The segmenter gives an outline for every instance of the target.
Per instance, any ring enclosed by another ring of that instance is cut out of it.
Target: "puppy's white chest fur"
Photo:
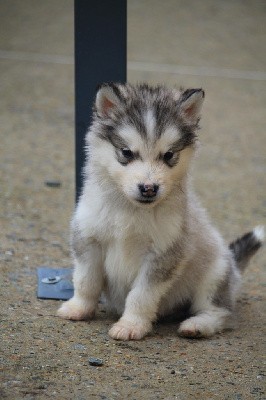
[[[115,309],[118,313],[122,313],[125,303],[125,299],[131,287],[139,272],[143,260],[149,248],[149,243],[142,243],[135,237],[132,236],[121,240],[116,238],[111,240],[103,246],[103,262],[105,277],[105,292],[112,305],[111,308]]]
[[[113,308],[120,313],[123,311],[127,294],[132,288],[134,282],[146,258],[153,254],[158,257],[177,240],[180,235],[181,229],[181,218],[171,207],[147,210],[134,210],[133,206],[128,209],[120,208],[119,205],[107,202],[103,195],[94,200],[94,196],[99,193],[95,189],[94,194],[90,194],[90,208],[85,198],[79,205],[77,212],[78,219],[80,222],[80,227],[86,236],[91,235],[97,240],[101,247],[102,253],[102,262],[105,278],[105,292],[111,303]]]
[[[103,252],[110,252],[113,247],[129,260],[133,258],[135,262],[137,257],[141,257],[148,252],[153,251],[159,254],[163,252],[179,237],[182,227],[183,218],[178,210],[178,207],[169,205],[160,206],[155,209],[144,210],[134,207],[122,207],[118,204],[114,202],[110,202],[98,188],[94,188],[94,192],[84,196],[77,209],[76,216],[79,223],[79,227],[84,236],[93,237],[103,246]]]
[[[171,242],[176,238],[177,232],[173,229],[171,237],[169,231],[164,224],[159,226],[153,214],[147,218],[143,218],[140,222],[136,216],[124,215],[124,221],[120,221],[124,228],[113,231],[113,236],[106,243],[104,239],[102,243],[103,255],[103,262],[106,279],[106,286],[105,290],[112,306],[118,313],[122,313],[125,305],[125,300],[134,283],[145,260],[152,254],[160,255],[169,245],[169,241]],[[130,229],[126,226],[130,218],[131,220],[130,225]],[[179,230],[177,226],[174,227]]]

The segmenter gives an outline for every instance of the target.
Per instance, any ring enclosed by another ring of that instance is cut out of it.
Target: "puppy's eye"
[[[121,148],[121,152],[124,157],[128,160],[132,160],[134,157],[134,155],[132,151],[126,148],[122,149]]]
[[[172,151],[169,151],[165,153],[163,157],[164,161],[167,162],[171,160],[173,158],[174,154]]]

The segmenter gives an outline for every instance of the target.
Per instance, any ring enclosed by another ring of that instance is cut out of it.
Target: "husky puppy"
[[[182,322],[178,330],[179,334],[186,337],[208,337],[224,329],[233,310],[242,274],[250,258],[262,244],[263,228],[259,226],[228,246],[210,222],[193,191],[190,176],[191,162],[197,146],[197,134],[200,112],[204,98],[204,91],[200,89],[177,90],[159,86],[120,84],[102,84],[97,93],[92,124],[87,134],[86,141],[87,158],[83,191],[77,206],[72,223],[72,246],[75,265],[74,276],[74,297],[62,305],[57,313],[60,317],[73,320],[91,319],[95,314],[100,296],[103,292],[108,303],[121,317],[110,329],[109,334],[112,338],[120,340],[141,339],[152,330],[152,323],[159,317],[174,313],[182,305],[189,305],[189,318]]]

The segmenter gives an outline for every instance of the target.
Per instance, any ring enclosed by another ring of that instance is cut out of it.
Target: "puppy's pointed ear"
[[[192,123],[193,124],[197,123],[200,117],[200,113],[204,99],[205,95],[204,91],[201,89],[188,89],[183,92],[180,97],[180,106],[181,114],[188,123]]]
[[[113,84],[103,84],[98,90],[98,91],[96,95],[96,100],[95,104],[97,112],[102,116],[110,116],[110,115],[114,109],[118,107],[120,102],[118,95],[119,92],[117,87]]]

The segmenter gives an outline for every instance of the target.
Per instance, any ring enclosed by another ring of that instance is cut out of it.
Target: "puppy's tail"
[[[233,242],[229,246],[230,250],[232,251],[238,267],[241,272],[243,272],[247,266],[250,259],[258,250],[262,246],[264,239],[264,226],[257,226],[252,231],[247,233]]]

